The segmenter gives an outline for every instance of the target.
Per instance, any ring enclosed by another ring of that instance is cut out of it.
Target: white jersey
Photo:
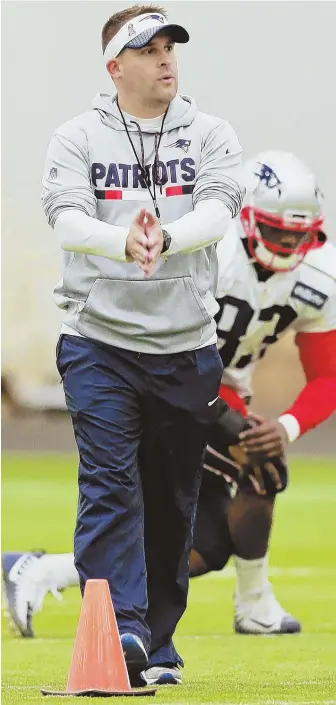
[[[235,238],[236,247],[229,263],[225,246],[227,238],[217,244],[217,252],[219,263],[219,277],[216,297],[221,309],[216,316],[218,339],[218,346],[224,365],[223,383],[235,389],[242,398],[251,396],[251,378],[256,363],[265,353],[269,345],[278,341],[280,337],[291,328],[296,332],[325,332],[336,328],[336,247],[327,242],[307,255],[302,263],[294,271],[273,273],[266,281],[261,281],[254,265],[245,248],[246,240],[239,218],[232,223],[232,237]]]

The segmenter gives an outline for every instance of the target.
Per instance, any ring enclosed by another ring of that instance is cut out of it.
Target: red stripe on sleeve
[[[181,186],[171,186],[166,188],[166,196],[174,196],[183,194],[183,187]]]
[[[296,337],[295,341],[298,346],[301,362],[308,382],[291,407],[284,412],[295,416],[300,426],[301,435],[326,420],[336,409],[336,330],[323,333],[299,333]]]
[[[122,190],[105,190],[105,200],[122,200]]]
[[[307,382],[322,376],[336,376],[336,329],[331,331],[318,333],[299,333],[296,335],[295,342],[299,349],[300,359],[306,376]]]
[[[229,407],[236,411],[240,412],[242,415],[247,416],[247,411],[246,406],[244,400],[240,397],[238,395],[233,389],[221,383],[219,391],[219,397],[228,404]]]

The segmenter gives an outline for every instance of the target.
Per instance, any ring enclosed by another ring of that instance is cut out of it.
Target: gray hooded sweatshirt
[[[166,258],[160,257],[155,272],[147,279],[136,264],[80,253],[64,252],[63,278],[55,288],[56,304],[66,311],[64,322],[80,334],[111,345],[144,353],[174,353],[197,348],[208,342],[217,330],[213,317],[218,309],[215,299],[217,280],[217,259],[215,244],[192,252],[181,252]],[[114,97],[98,94],[93,103],[93,109],[69,121],[56,130],[50,142],[43,180],[42,202],[49,224],[53,227],[59,214],[68,209],[76,209],[112,225],[129,227],[142,206],[154,212],[152,202],[127,135]],[[175,221],[192,210],[199,201],[210,198],[222,201],[235,217],[240,210],[244,193],[241,169],[241,148],[234,130],[228,122],[198,111],[194,100],[186,96],[176,96],[169,106],[158,153],[160,186],[155,186],[162,224]],[[149,126],[141,132],[146,169],[153,185],[153,164],[159,129]],[[141,143],[138,125],[127,121],[127,126],[137,153],[141,160]],[[220,234],[214,234],[214,239],[220,239]]]

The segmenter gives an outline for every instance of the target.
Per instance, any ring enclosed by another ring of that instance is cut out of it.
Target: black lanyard
[[[140,161],[129,132],[125,118],[117,100],[117,105],[122,118],[126,133],[130,143],[142,176],[152,200],[157,218],[160,219],[160,213],[156,198],[156,184],[161,186],[162,184],[158,174],[158,165],[159,161],[158,157],[158,153],[163,132],[163,128],[169,105],[167,108],[163,117],[158,140],[157,139],[157,133],[155,133],[155,153],[153,167],[153,191],[151,186],[149,173],[146,171],[145,164],[145,154],[142,134],[140,126],[136,121],[132,121],[137,126],[140,139],[142,164]]]

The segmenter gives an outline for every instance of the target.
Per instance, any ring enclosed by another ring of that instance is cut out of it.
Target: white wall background
[[[25,394],[38,385],[58,380],[53,356],[61,317],[52,300],[52,289],[60,274],[59,255],[40,205],[40,183],[47,146],[54,128],[71,117],[87,109],[93,96],[99,91],[109,92],[112,87],[103,65],[100,47],[100,29],[110,14],[134,3],[82,0],[74,1],[18,2],[5,0],[2,4],[2,106],[3,300],[3,371],[11,374]],[[194,96],[202,110],[228,118],[236,128],[247,157],[262,149],[275,148],[290,150],[305,160],[318,175],[326,200],[327,222],[330,236],[336,240],[335,166],[336,162],[336,51],[335,46],[336,2],[269,1],[264,2],[188,1],[163,1],[171,19],[185,24],[191,35],[191,43],[178,48],[180,63],[180,90]]]

